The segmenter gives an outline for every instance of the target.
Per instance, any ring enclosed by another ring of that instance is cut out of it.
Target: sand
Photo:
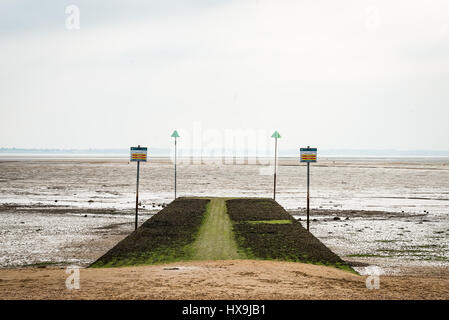
[[[367,289],[365,284],[366,276],[361,276],[333,268],[299,263],[271,261],[239,260],[228,260],[224,261],[193,261],[149,266],[101,269],[80,269],[80,289],[67,290],[65,282],[68,275],[63,267],[0,269],[0,299],[183,299],[337,299],[449,299],[449,269],[418,268],[415,275],[399,276],[380,276],[380,289]]]

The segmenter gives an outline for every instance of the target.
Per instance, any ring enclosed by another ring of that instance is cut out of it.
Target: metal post
[[[309,195],[310,175],[310,164],[311,163],[307,162],[307,229],[309,232],[309,204],[310,200]]]
[[[273,198],[275,201],[276,191],[276,182],[277,166],[277,138],[275,138],[275,157],[274,174],[274,191]]]
[[[175,199],[176,201],[177,193],[176,195],[177,187],[177,139],[175,136],[175,166],[174,170],[175,168],[174,176],[175,184],[174,189]]]
[[[138,203],[139,185],[139,177],[140,161],[138,161],[137,164],[137,175],[136,192],[136,207],[135,224],[135,230],[137,229],[138,223]]]

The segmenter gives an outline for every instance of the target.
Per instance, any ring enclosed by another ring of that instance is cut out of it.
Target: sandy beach
[[[67,290],[65,281],[68,276],[63,267],[2,269],[0,275],[0,299],[179,299],[183,300],[194,299],[293,299],[297,300],[314,299],[449,299],[449,269],[417,268],[414,275],[400,276],[379,276],[379,289],[367,289],[366,284],[366,276],[360,276],[333,268],[308,264],[272,261],[226,260],[176,263],[149,266],[99,269],[80,269],[80,289]]]

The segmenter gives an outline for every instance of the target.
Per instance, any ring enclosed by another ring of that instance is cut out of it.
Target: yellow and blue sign
[[[300,148],[300,162],[317,162],[317,148]]]
[[[130,150],[130,161],[133,162],[146,162],[147,160],[147,147],[131,147]]]

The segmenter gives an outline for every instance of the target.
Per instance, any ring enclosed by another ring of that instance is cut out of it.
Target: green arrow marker
[[[175,145],[175,154],[174,171],[174,192],[175,198],[176,200],[177,194],[177,138],[180,137],[180,136],[177,131],[175,129],[171,136],[172,137],[174,137]]]
[[[272,136],[270,137],[275,138],[275,157],[274,174],[274,183],[273,198],[275,201],[276,191],[276,184],[277,166],[277,139],[282,137],[280,135],[276,130],[272,135]]]
[[[278,131],[275,131],[272,135],[271,137],[274,138],[281,138],[280,133],[279,135]]]

